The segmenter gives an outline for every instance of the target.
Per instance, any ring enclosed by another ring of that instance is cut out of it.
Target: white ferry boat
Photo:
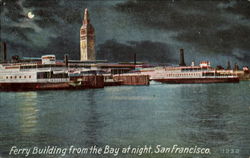
[[[29,62],[25,63],[21,62],[13,63],[6,63],[0,64],[0,90],[5,91],[13,91],[36,90],[48,90],[52,89],[56,90],[63,89],[75,89],[90,88],[89,85],[94,86],[96,85],[84,83],[82,74],[75,75],[75,72],[81,70],[70,69],[62,62],[57,62],[55,55],[45,55],[41,57],[41,62],[35,62],[31,63]],[[85,78],[89,76],[85,76]]]
[[[156,81],[164,83],[229,83],[227,82],[235,83],[239,82],[239,77],[235,75],[229,74],[222,74],[218,73],[216,69],[215,69],[210,66],[210,62],[206,61],[202,61],[198,66],[193,65],[191,66],[161,67],[156,68],[142,69],[136,72],[138,73],[145,74],[150,76],[150,80]]]

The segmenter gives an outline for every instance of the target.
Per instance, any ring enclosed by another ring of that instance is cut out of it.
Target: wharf
[[[149,75],[135,74],[120,74],[118,75],[113,75],[113,80],[116,81],[121,81],[121,85],[149,85]]]

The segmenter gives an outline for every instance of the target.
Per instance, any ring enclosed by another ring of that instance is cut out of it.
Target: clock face
[[[80,31],[81,34],[86,34],[86,33],[85,29],[81,29],[81,33]]]
[[[80,39],[82,40],[86,40],[86,36],[81,36]]]

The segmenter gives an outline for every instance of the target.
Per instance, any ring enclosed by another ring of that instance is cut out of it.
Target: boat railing
[[[37,79],[38,84],[39,83],[43,82],[41,83],[48,82],[54,83],[61,82],[69,82],[69,78],[51,78],[49,79]]]

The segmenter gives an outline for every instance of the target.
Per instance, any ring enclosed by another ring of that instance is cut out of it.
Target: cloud
[[[34,14],[39,17],[35,21],[39,26],[43,28],[52,27],[59,25],[60,25],[61,27],[62,23],[67,24],[72,24],[79,23],[81,20],[82,15],[81,15],[83,8],[79,7],[84,3],[82,1],[76,0],[72,2],[68,2],[64,0],[53,1],[49,0],[42,1],[32,0],[25,0],[23,4],[24,7],[28,8],[32,8]]]
[[[2,0],[1,9],[1,41],[6,41],[8,45],[9,52],[9,56],[16,54],[19,55],[32,56],[36,56],[44,54],[44,53],[49,54],[56,53],[60,58],[64,54],[70,52],[79,46],[79,39],[74,38],[79,34],[79,29],[72,29],[76,22],[80,24],[81,22],[80,17],[81,19],[80,13],[78,13],[76,9],[69,7],[69,3],[65,4],[61,4],[62,0],[56,1],[44,0],[46,1],[26,0],[14,0],[12,1]],[[34,15],[36,16],[32,19],[27,18],[27,13],[31,11]],[[79,52],[75,52],[72,56],[74,57]],[[68,51],[64,53],[62,50]],[[80,7],[77,9],[80,10]]]
[[[0,12],[2,18],[2,16],[6,16],[8,17],[12,20],[16,22],[18,22],[20,19],[25,18],[21,13],[22,12],[22,8],[19,3],[19,0],[13,0],[9,1],[5,0],[1,0],[0,3],[1,7]],[[1,20],[2,22],[2,19]]]
[[[232,55],[237,59],[240,61],[248,61],[249,63],[250,59],[250,55],[248,51],[246,51],[239,49],[235,49],[232,51]]]
[[[115,40],[109,40],[104,43],[99,45],[98,47],[97,54],[97,58],[100,59],[105,59],[109,61],[116,62],[122,61],[124,62],[133,61],[134,59],[134,54],[136,54],[137,60],[138,61],[148,62],[153,63],[165,63],[176,62],[176,61],[172,56],[170,49],[168,45],[164,43],[148,41],[139,41],[141,42],[135,41],[129,41],[126,43],[120,43]]]
[[[246,1],[233,1],[233,5],[229,5],[225,7],[225,10],[232,13],[242,15],[244,19],[245,18],[249,20],[250,18],[250,11],[249,13],[250,5],[250,1],[248,0],[244,0]]]
[[[175,1],[166,1],[158,0],[152,1],[144,0],[112,1],[52,0],[45,0],[41,1],[33,0],[1,0],[1,40],[8,42],[9,55],[39,56],[43,54],[56,54],[60,59],[65,53],[70,54],[71,59],[78,59],[79,55],[79,31],[82,21],[84,8],[88,7],[90,12],[91,22],[95,28],[96,32],[97,59],[107,59],[113,61],[131,61],[132,58],[131,53],[137,53],[139,61],[160,62],[171,62],[176,63],[179,48],[184,48],[187,53],[187,60],[196,57],[198,61],[204,57],[208,60],[217,55],[224,56],[223,61],[228,57],[245,64],[249,61],[248,55],[250,50],[249,45],[250,29],[249,14],[249,4],[244,1],[214,1],[210,0],[204,1],[185,0]],[[31,11],[36,16],[32,19],[27,19],[27,13]]]
[[[65,54],[69,54],[69,58],[72,59],[78,59],[79,57],[79,47],[75,47],[76,44],[73,42],[63,39],[60,38],[60,41],[58,37],[56,38],[52,38],[53,42],[50,42],[47,47],[41,48],[42,49],[37,49],[37,47],[29,46],[18,43],[16,43],[12,42],[7,45],[9,58],[13,55],[18,55],[21,57],[41,57],[42,55],[49,54],[56,54],[56,56],[58,60],[62,60],[64,55]]]
[[[215,14],[217,4],[216,2],[204,1],[179,1],[175,2],[167,1],[157,0],[153,2],[142,0],[136,0],[134,1],[128,1],[124,3],[120,3],[115,6],[116,10],[129,14],[135,18],[140,22],[144,24],[157,29],[158,28],[169,30],[178,30],[198,28],[209,28],[214,27],[220,25],[220,22],[226,22],[220,17]],[[209,15],[207,14],[209,11]]]
[[[246,1],[198,1],[192,0],[188,1],[184,0],[178,1],[165,1],[157,0],[153,2],[142,0],[130,0],[128,1],[119,3],[114,7],[117,11],[125,13],[138,21],[140,24],[152,29],[159,29],[167,31],[173,31],[177,33],[171,39],[182,43],[188,48],[196,47],[196,50],[202,54],[211,54],[226,55],[234,57],[233,50],[237,49],[250,52],[250,26],[249,17],[250,2]],[[246,62],[247,62],[247,58],[240,60]]]
[[[228,54],[232,53],[233,49],[238,48],[244,50],[250,50],[250,43],[249,45],[250,37],[250,28],[247,27],[242,25],[237,25],[230,28],[224,29],[223,30],[209,31],[204,30],[200,31],[193,30],[191,31],[186,31],[177,35],[176,39],[177,39],[184,42],[191,43],[195,44],[198,48],[203,49],[210,52],[211,53],[223,53]]]

